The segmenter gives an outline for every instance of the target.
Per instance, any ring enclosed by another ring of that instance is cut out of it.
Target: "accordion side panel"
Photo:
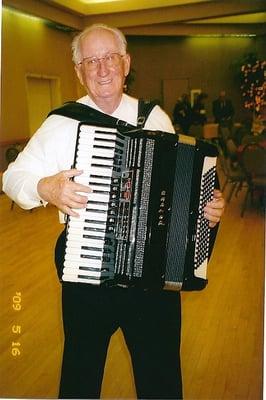
[[[209,258],[210,248],[210,234],[209,222],[204,217],[204,208],[207,202],[212,200],[215,182],[216,162],[217,151],[216,147],[205,142],[201,141],[197,141],[195,148],[195,154],[193,166],[193,174],[191,186],[189,221],[187,240],[187,250],[184,269],[184,273],[182,290],[201,290],[208,284],[207,275],[207,266]]]

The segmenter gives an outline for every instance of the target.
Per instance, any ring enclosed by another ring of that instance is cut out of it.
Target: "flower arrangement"
[[[249,110],[253,111],[255,116],[259,117],[263,109],[266,105],[266,61],[261,61],[254,57],[254,55],[249,55],[245,63],[241,65],[240,84],[242,95],[244,102],[244,107]]]

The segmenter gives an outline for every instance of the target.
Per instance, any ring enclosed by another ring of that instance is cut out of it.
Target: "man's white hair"
[[[100,30],[106,30],[112,32],[116,38],[118,42],[119,48],[119,52],[120,50],[121,54],[126,54],[127,48],[127,43],[126,39],[124,35],[119,29],[103,24],[98,23],[90,26],[86,28],[76,36],[74,38],[72,42],[72,58],[74,63],[77,64],[82,61],[81,56],[80,48],[81,40],[88,34],[93,31]]]

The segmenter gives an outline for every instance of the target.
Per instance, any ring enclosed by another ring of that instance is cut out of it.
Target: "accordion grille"
[[[187,239],[189,208],[190,203],[191,183],[193,171],[193,163],[195,148],[194,146],[185,146],[184,144],[180,143],[177,150],[176,165],[176,170],[173,193],[173,198],[171,214],[175,217],[171,219],[169,230],[167,250],[167,258],[165,276],[165,281],[176,282],[182,282],[183,278],[183,272],[185,263]],[[182,174],[184,167],[186,165],[186,171]]]

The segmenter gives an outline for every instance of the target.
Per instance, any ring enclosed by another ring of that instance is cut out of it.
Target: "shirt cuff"
[[[45,206],[49,203],[48,202],[41,198],[37,190],[38,181],[42,178],[34,176],[31,176],[30,180],[29,180],[24,183],[23,188],[21,191],[19,200],[21,204],[27,204],[27,208],[32,208],[42,206],[47,207]]]

